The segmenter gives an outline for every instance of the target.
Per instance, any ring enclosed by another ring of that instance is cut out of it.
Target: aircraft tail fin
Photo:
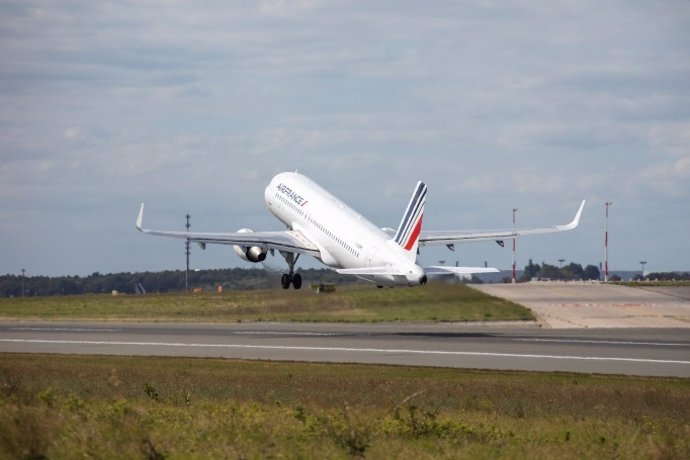
[[[395,235],[392,240],[406,251],[411,260],[416,260],[419,238],[421,231],[427,191],[427,186],[420,180],[414,190],[405,212]]]

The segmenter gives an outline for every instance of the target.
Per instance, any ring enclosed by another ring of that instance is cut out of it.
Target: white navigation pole
[[[605,202],[605,238],[604,245],[605,253],[604,276],[604,281],[607,282],[608,280],[608,218],[609,208],[612,204],[612,202]]]

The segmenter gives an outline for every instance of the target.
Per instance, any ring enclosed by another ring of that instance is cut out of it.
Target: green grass
[[[211,359],[69,356],[0,354],[0,458],[347,458],[356,457],[379,458],[690,458],[690,381],[686,379],[476,371],[408,367],[257,362]]]
[[[274,290],[234,291],[222,293],[147,295],[143,296],[125,295],[93,295],[46,297],[0,298],[0,318],[83,319],[186,321],[214,321],[225,322],[248,321],[310,321],[327,322],[430,321],[530,320],[534,318],[528,309],[514,303],[487,295],[464,285],[439,285],[412,288],[378,289],[371,287],[339,287],[335,293],[317,294],[310,289],[294,290]]]
[[[644,280],[642,281],[630,281],[610,282],[610,284],[616,284],[631,287],[686,287],[690,286],[690,280]]]

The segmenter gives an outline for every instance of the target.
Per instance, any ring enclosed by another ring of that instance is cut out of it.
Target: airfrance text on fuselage
[[[300,195],[281,182],[277,187],[280,192],[300,206],[304,206],[308,201],[306,200]]]

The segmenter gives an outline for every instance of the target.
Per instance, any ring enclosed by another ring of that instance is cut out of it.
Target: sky
[[[184,215],[190,212],[192,231],[280,230],[284,227],[265,209],[263,190],[276,172],[300,170],[380,226],[397,227],[417,179],[429,186],[424,225],[426,230],[511,228],[512,209],[516,207],[518,228],[569,223],[582,199],[587,200],[580,227],[572,232],[524,238],[517,242],[517,267],[529,262],[599,264],[604,260],[604,203],[609,201],[609,265],[612,270],[635,270],[644,259],[647,271],[690,270],[690,2],[683,0],[469,1],[182,1],[2,0],[0,10],[0,273],[19,273],[23,267],[28,275],[72,275],[185,268],[183,241],[142,235],[133,228],[140,202],[146,202],[145,226],[184,230]],[[422,249],[420,262],[511,267],[511,252],[491,242]],[[225,246],[209,246],[205,251],[192,247],[192,268],[250,267]],[[303,267],[320,266],[304,259]]]

